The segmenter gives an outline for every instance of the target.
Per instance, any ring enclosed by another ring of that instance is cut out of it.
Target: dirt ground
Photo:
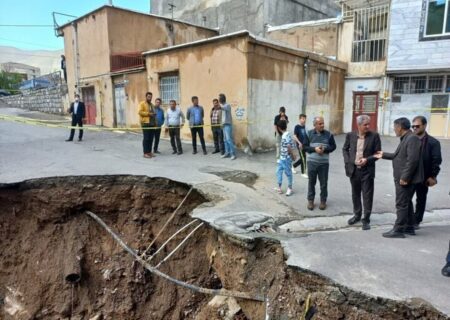
[[[365,296],[334,284],[320,276],[286,267],[282,248],[276,243],[262,238],[247,244],[204,225],[166,262],[160,266],[159,270],[177,279],[206,288],[222,288],[267,296],[267,303],[239,299],[210,296],[193,292],[152,274],[138,264],[93,220],[84,213],[88,209],[102,218],[132,248],[142,254],[188,192],[190,186],[165,179],[139,176],[84,176],[80,177],[60,177],[30,180],[20,183],[0,185],[0,319],[77,319],[81,320],[122,319],[266,319],[266,311],[271,319],[302,319],[307,312],[306,319],[447,319],[423,301],[403,303]],[[148,256],[158,250],[169,236],[191,221],[190,211],[208,200],[194,189],[165,231],[150,249]],[[173,239],[151,262],[155,266],[175,248],[194,227],[197,222]],[[66,280],[66,276],[75,273],[80,275],[80,281],[72,284]]]

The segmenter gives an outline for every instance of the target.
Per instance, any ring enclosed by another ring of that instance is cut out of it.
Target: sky
[[[29,0],[25,1],[17,0],[0,0],[0,46],[10,46],[27,50],[61,50],[64,46],[62,37],[56,37],[54,33],[52,12],[58,12],[76,16],[81,16],[105,4],[108,4],[108,0]],[[112,0],[115,6],[148,13],[150,9],[150,0]],[[57,21],[60,26],[73,18],[58,16]],[[34,27],[22,26],[6,26],[9,25],[34,25]],[[37,25],[47,25],[44,27],[38,27]]]

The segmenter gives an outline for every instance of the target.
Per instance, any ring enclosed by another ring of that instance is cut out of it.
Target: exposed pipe
[[[306,114],[307,95],[308,85],[309,62],[310,63],[309,57],[307,57],[304,62],[304,81],[303,86],[302,105],[302,113],[305,114]]]
[[[105,229],[121,247],[134,257],[135,260],[143,266],[150,272],[180,286],[187,288],[193,291],[205,294],[231,297],[243,299],[256,301],[265,302],[264,296],[259,295],[253,295],[249,293],[244,292],[240,292],[223,289],[211,289],[200,287],[175,279],[153,267],[139,256],[137,253],[126,244],[124,242],[121,238],[104,223],[97,215],[90,211],[85,211],[85,213],[93,219]]]
[[[64,273],[64,277],[67,282],[74,284],[80,281],[82,276],[82,271],[81,264],[83,260],[84,238],[81,233],[79,228],[70,228],[68,233],[66,236],[67,241],[65,247],[65,251],[67,255],[64,260],[63,269]]]
[[[157,269],[173,255],[188,239],[194,234],[196,230],[200,228],[204,223],[202,222],[193,229],[183,240],[177,247],[173,250],[160,262],[158,264],[155,268]]]

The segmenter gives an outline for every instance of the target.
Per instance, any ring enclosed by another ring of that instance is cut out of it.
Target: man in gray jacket
[[[192,138],[193,154],[197,154],[197,142],[196,135],[198,134],[200,140],[204,155],[207,154],[205,142],[204,137],[204,132],[203,128],[204,122],[204,111],[203,107],[198,104],[199,100],[197,96],[193,96],[191,100],[193,104],[190,108],[188,108],[186,117],[189,122]]]
[[[394,130],[397,136],[400,137],[400,143],[394,153],[389,153],[380,151],[374,156],[379,159],[381,158],[393,161],[393,171],[396,195],[396,210],[397,218],[394,226],[391,231],[383,233],[383,237],[392,238],[405,238],[405,234],[411,235],[415,235],[414,226],[414,213],[412,200],[415,189],[415,184],[419,183],[423,181],[423,169],[421,151],[421,142],[419,138],[411,132],[411,122],[406,118],[402,117],[394,121]]]

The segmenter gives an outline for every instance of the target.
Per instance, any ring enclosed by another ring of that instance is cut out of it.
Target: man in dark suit
[[[71,125],[72,127],[76,127],[77,125],[80,127],[79,132],[79,141],[82,141],[83,135],[83,130],[81,129],[83,126],[83,120],[85,117],[86,110],[84,104],[81,100],[80,102],[80,98],[79,94],[75,94],[75,102],[71,103],[70,107],[68,111],[72,116],[72,120]],[[73,141],[74,136],[75,132],[75,128],[72,128],[70,132],[70,137],[65,141]]]
[[[418,229],[421,222],[422,222],[425,210],[427,198],[428,188],[437,184],[437,177],[440,171],[440,166],[442,162],[441,149],[439,141],[426,132],[427,120],[424,116],[417,116],[413,119],[413,123],[412,127],[414,132],[419,138],[422,144],[422,158],[424,170],[424,180],[415,186],[416,197],[415,218],[415,228]]]
[[[412,200],[415,190],[415,185],[423,181],[423,168],[421,152],[421,142],[419,138],[411,132],[411,122],[406,118],[402,117],[394,121],[394,130],[396,134],[401,140],[395,152],[391,153],[380,151],[375,156],[380,159],[381,158],[393,161],[393,172],[395,185],[397,218],[394,226],[391,231],[383,233],[383,236],[389,238],[404,238],[406,234],[411,235],[415,235],[414,224],[414,213]]]
[[[370,117],[366,115],[361,115],[356,118],[358,130],[353,132],[347,133],[343,148],[343,152],[346,174],[350,179],[352,190],[353,209],[354,215],[348,222],[349,226],[361,221],[362,212],[361,197],[361,192],[364,208],[364,217],[362,220],[362,230],[370,230],[370,217],[372,209],[374,191],[375,163],[378,159],[373,156],[381,150],[381,141],[378,133],[370,131]]]

